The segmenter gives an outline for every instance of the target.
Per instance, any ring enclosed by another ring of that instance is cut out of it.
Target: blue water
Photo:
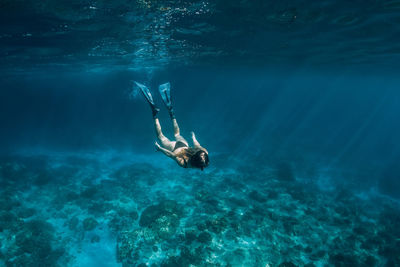
[[[400,266],[400,141],[400,97],[398,72],[400,59],[400,1],[221,1],[35,1],[22,0],[0,2],[0,266],[328,266]],[[161,109],[159,116],[165,136],[173,138],[172,124],[157,89],[160,84],[170,82],[175,113],[183,136],[189,141],[191,130],[209,152],[210,164],[204,171],[182,168],[155,148],[155,136],[150,108],[133,81],[146,84],[153,93],[155,102]]]

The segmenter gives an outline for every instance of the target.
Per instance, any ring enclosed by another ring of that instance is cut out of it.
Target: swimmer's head
[[[191,157],[191,165],[202,170],[209,165],[209,159],[208,155],[205,151],[201,150],[197,152]]]

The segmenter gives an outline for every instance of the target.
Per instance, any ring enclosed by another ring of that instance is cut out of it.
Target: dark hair
[[[209,165],[209,159],[208,155],[204,150],[196,148],[188,148],[187,151],[190,157],[190,164],[195,167],[199,168],[202,170]],[[205,162],[201,157],[201,154],[204,153]]]

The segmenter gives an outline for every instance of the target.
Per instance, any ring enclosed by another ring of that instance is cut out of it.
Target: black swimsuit
[[[184,143],[180,141],[177,141],[176,143],[173,151],[174,151],[179,148],[183,147],[187,147],[189,146]]]

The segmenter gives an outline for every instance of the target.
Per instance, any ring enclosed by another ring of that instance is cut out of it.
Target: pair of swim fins
[[[173,113],[170,91],[170,84],[168,81],[167,83],[161,84],[159,87],[159,91],[163,101],[167,108],[170,112],[170,114],[174,114]],[[136,86],[139,88],[146,99],[151,106],[153,111],[153,116],[155,112],[156,114],[159,110],[155,104],[151,93],[147,86],[144,85],[135,81]]]

